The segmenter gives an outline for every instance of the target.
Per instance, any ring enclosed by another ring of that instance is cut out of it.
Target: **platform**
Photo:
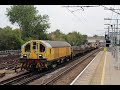
[[[113,57],[111,52],[109,51],[103,52],[105,51],[100,51],[96,56],[83,71],[83,72],[80,73],[73,81],[70,85],[120,85],[120,70],[119,70],[115,67],[115,63],[116,63],[114,58]]]

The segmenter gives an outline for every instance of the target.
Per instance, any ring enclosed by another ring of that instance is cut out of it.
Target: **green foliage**
[[[94,35],[93,37],[98,37],[98,35]]]
[[[53,40],[62,41],[66,41],[70,43],[72,45],[79,45],[83,44],[87,42],[87,35],[82,35],[78,32],[74,31],[70,33],[69,33],[66,35],[62,33],[58,28],[57,30],[49,34],[50,39]]]
[[[3,28],[0,28],[0,50],[8,50],[13,49],[13,50],[22,48],[21,47],[21,45],[30,40],[34,40],[35,39],[36,41],[35,35],[33,39],[33,37],[26,37],[24,40],[21,38],[22,34],[20,29],[14,29],[14,31],[11,27],[7,26]],[[58,28],[57,30],[49,34],[43,33],[41,33],[38,35],[43,34],[40,36],[36,38],[39,38],[45,40],[53,40],[62,41],[66,41],[70,43],[72,45],[79,45],[83,44],[87,42],[86,39],[87,39],[87,35],[82,35],[78,32],[75,31],[67,34],[62,33]]]
[[[20,49],[22,44],[23,44],[23,40],[21,38],[21,34],[18,32],[21,30],[16,29],[18,30],[12,30],[12,28],[11,28],[8,26],[6,27],[1,30],[0,31],[0,50],[8,50],[13,49],[11,50]]]
[[[81,45],[86,43],[87,41],[87,35],[82,35],[78,32],[74,31],[73,32],[68,34],[67,37],[67,41],[72,45]]]
[[[83,43],[84,45],[87,41],[88,43],[87,39],[87,35],[81,35],[83,36],[82,40],[83,38]]]
[[[10,22],[13,24],[17,23],[19,25],[20,29],[16,29],[12,30],[12,28],[8,26],[4,27],[5,28],[0,28],[0,50],[15,49],[20,49],[22,44],[23,44],[27,41],[35,39],[41,39],[45,40],[50,38],[49,37],[46,33],[46,31],[49,27],[50,29],[50,23],[48,23],[49,19],[49,16],[47,15],[38,15],[38,11],[35,9],[37,8],[33,6],[35,5],[14,5],[9,8],[7,8],[7,14],[6,14],[8,17]]]
[[[35,5],[15,5],[11,6],[11,8],[7,8],[7,14],[6,14],[9,18],[9,19],[12,24],[17,23],[20,27],[20,28],[22,31],[22,39],[25,40],[30,38],[37,39],[45,39],[43,38],[45,33],[46,33],[46,29],[48,29],[50,27],[48,22],[49,20],[49,19],[48,15],[45,15],[41,16],[43,15],[38,15],[38,10],[37,12],[36,7],[33,6]]]
[[[33,24],[32,29],[33,27],[32,32],[32,37],[36,39],[47,39],[46,29],[50,28],[49,24],[48,23],[49,18],[48,15],[42,15],[44,16],[39,15],[38,18],[37,16]]]
[[[62,33],[58,28],[56,31],[49,34],[48,35],[46,29],[50,28],[50,23],[48,23],[49,19],[49,16],[47,15],[39,15],[38,12],[34,6],[35,5],[14,5],[9,8],[7,8],[7,14],[6,14],[8,17],[10,22],[13,24],[17,23],[19,25],[20,29],[14,29],[14,31],[11,27],[7,26],[3,28],[0,28],[0,50],[20,49],[21,47],[21,45],[30,40],[38,40],[36,39],[43,40],[50,40],[65,41],[69,42],[72,45],[79,45],[83,44],[87,42],[87,35],[82,35],[78,32],[75,31],[67,34]]]
[[[74,31],[74,32],[68,34],[67,37],[67,41],[72,45],[79,45],[77,44],[81,43],[81,35],[78,33]]]
[[[62,33],[58,28],[57,30],[49,34],[49,35],[51,38],[51,40],[61,41],[65,41],[66,39],[66,35]]]

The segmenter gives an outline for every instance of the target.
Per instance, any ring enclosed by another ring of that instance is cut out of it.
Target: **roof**
[[[101,40],[105,40],[105,37],[103,36],[98,36],[96,37],[87,37],[87,41],[89,39],[94,39],[94,40],[98,39]]]
[[[55,41],[43,40],[39,40],[45,45],[47,45],[45,46],[49,48],[62,47],[70,47],[72,46],[68,43],[64,41]]]
[[[72,46],[68,43],[64,41],[55,41],[43,40],[33,40],[29,41],[22,45],[22,48],[27,44],[31,42],[32,41],[37,41],[35,42],[39,41],[43,43],[47,48],[51,48],[60,47],[70,47]]]

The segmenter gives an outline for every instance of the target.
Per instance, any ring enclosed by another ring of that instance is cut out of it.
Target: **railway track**
[[[9,55],[6,57],[0,57],[0,70],[3,69],[11,69],[15,67],[15,66],[19,64],[19,57],[21,56],[17,55],[13,56],[14,55]]]
[[[14,63],[10,63],[6,65],[7,64],[0,64],[0,70],[3,69],[8,69],[6,70],[13,69],[17,66],[21,64],[18,62],[12,62]]]
[[[47,81],[42,84],[43,85],[53,85],[54,83],[55,82],[65,75],[73,69],[84,61],[88,58],[92,56],[93,58],[94,56],[92,55],[96,53],[97,51],[98,53],[98,50],[93,51],[95,52],[90,53],[85,57],[81,58],[83,59],[74,64],[70,67],[69,67],[63,71],[61,72],[58,73],[60,74],[56,74],[56,76]],[[85,67],[85,66],[84,65],[84,67]],[[69,73],[69,75],[70,75],[70,74]]]
[[[0,85],[24,85],[30,83],[30,82],[39,78],[45,75],[46,74],[51,72],[60,67],[56,67],[58,68],[53,69],[49,71],[50,70],[38,72],[27,72],[23,74],[21,74],[17,76],[10,78],[0,82]]]
[[[24,73],[19,75],[5,80],[0,82],[0,85],[10,85],[16,83],[16,82],[29,76],[32,75],[30,72],[26,72]]]
[[[45,75],[50,73],[51,72],[52,72],[56,70],[61,67],[65,66],[66,64],[75,61],[73,60],[70,61],[64,64],[62,64],[55,68],[50,70],[45,71],[41,71],[40,73],[33,72],[29,73],[31,72],[28,73],[28,72],[15,77],[8,79],[4,81],[0,82],[0,85],[24,85],[29,83],[39,78],[40,78]],[[94,53],[98,51],[99,50],[96,50],[92,51],[93,52],[86,54],[88,55],[84,55],[84,58],[83,56],[82,60],[75,64],[70,67],[59,74],[55,76],[57,77],[55,77],[46,82],[40,83],[43,85],[48,85],[55,81],[64,74],[70,71],[71,69],[72,71],[72,67],[73,68],[83,61],[84,60],[89,57]],[[78,58],[74,58],[77,59],[81,57],[76,57]]]

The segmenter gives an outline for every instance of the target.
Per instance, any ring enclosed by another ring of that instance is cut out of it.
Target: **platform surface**
[[[100,51],[93,60],[85,69],[85,70],[76,77],[70,85],[120,85],[120,69],[116,68],[116,62],[114,58],[113,57],[112,53],[109,51],[103,52],[105,51]]]

